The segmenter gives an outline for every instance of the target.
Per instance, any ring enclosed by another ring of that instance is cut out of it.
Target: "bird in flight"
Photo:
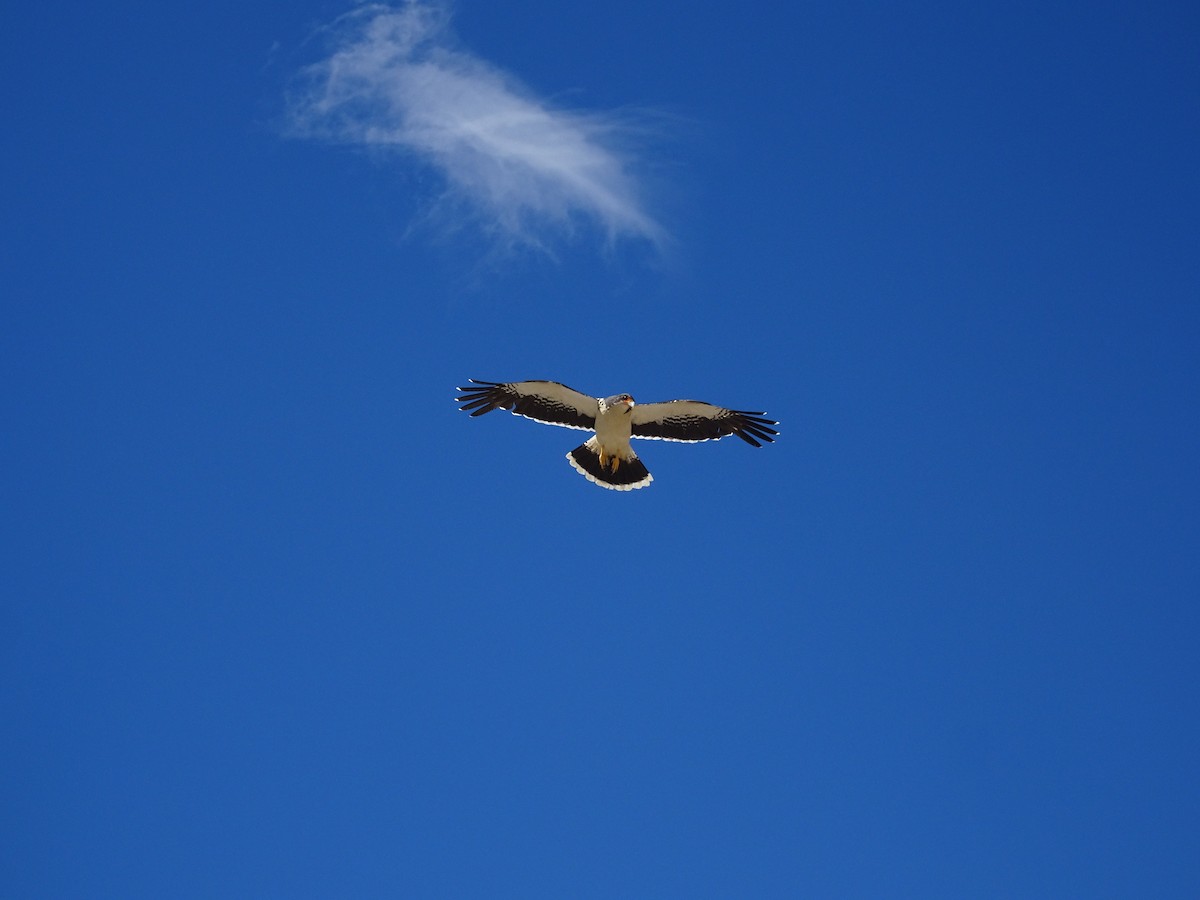
[[[624,491],[646,487],[654,479],[631,447],[630,438],[638,438],[700,443],[734,434],[756,448],[775,440],[777,422],[763,417],[763,413],[734,410],[694,400],[677,400],[637,405],[631,395],[623,393],[603,398],[592,397],[557,382],[536,380],[500,383],[470,379],[470,385],[458,387],[460,408],[475,417],[500,408],[539,422],[595,432],[593,436],[566,455],[571,466],[587,479],[603,488]]]

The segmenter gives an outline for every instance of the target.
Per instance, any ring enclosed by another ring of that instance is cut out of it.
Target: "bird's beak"
[[[631,412],[633,408],[636,404],[633,398],[629,398],[626,402],[627,406],[627,412]]]

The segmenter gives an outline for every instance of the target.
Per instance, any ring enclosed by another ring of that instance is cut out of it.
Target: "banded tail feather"
[[[605,457],[602,463],[597,439],[593,437],[567,454],[568,462],[581,474],[590,481],[604,488],[613,490],[626,491],[646,487],[654,478],[634,452],[630,451],[627,457],[614,455]]]

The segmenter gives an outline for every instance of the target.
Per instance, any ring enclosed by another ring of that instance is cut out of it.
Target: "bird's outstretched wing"
[[[690,442],[713,440],[733,434],[755,447],[760,447],[762,442],[773,442],[778,432],[772,427],[779,423],[763,417],[763,413],[733,410],[694,400],[677,400],[668,402],[639,404],[633,408],[632,437]]]
[[[597,399],[581,393],[557,382],[533,380],[509,383],[499,383],[470,379],[470,385],[456,388],[462,394],[456,398],[462,410],[469,412],[471,416],[479,416],[496,409],[507,409],[516,414],[544,423],[584,430],[593,430],[599,410]]]

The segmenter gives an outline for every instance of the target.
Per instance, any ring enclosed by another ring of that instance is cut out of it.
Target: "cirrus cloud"
[[[609,112],[567,110],[536,96],[511,75],[454,45],[448,11],[442,4],[411,0],[401,5],[370,3],[342,16],[329,27],[332,48],[327,57],[301,71],[289,107],[291,131],[298,135],[380,150],[396,150],[439,171],[445,185],[440,207],[461,211],[495,237],[509,243],[544,246],[548,237],[573,233],[581,221],[598,225],[608,241],[628,237],[660,245],[666,238],[664,230],[645,208],[642,188],[633,173],[636,160],[629,150],[639,132],[629,117]]]

